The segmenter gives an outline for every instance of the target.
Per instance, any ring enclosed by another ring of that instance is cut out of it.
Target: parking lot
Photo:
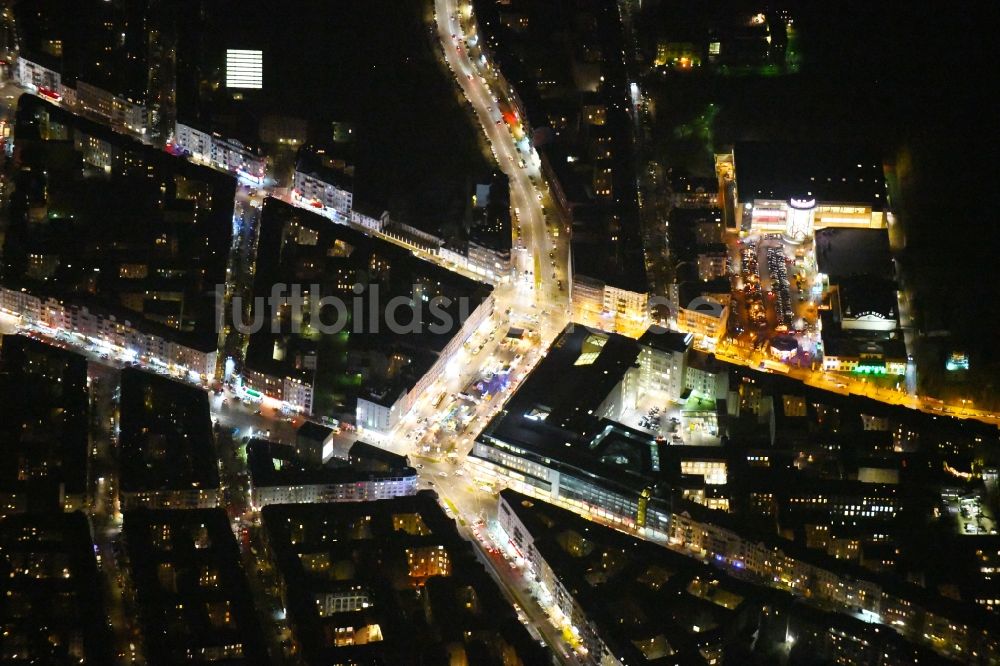
[[[955,518],[958,534],[971,536],[976,535],[997,535],[997,524],[995,515],[978,494],[971,493],[963,495],[952,495],[944,497],[945,504],[950,514]]]
[[[627,409],[621,417],[622,422],[629,426],[648,433],[654,437],[662,438],[663,442],[675,445],[688,445],[711,446],[721,444],[714,415],[714,405],[706,410],[697,398],[689,399],[679,403],[668,400],[665,395],[645,395],[640,397],[635,409]]]
[[[777,234],[752,234],[730,243],[730,259],[735,285],[732,297],[732,313],[729,324],[729,332],[738,347],[760,350],[767,355],[769,341],[776,335],[791,335],[799,342],[799,349],[788,362],[807,366],[813,361],[819,336],[818,319],[818,305],[822,296],[822,289],[817,289],[818,281],[811,242],[800,244],[789,243]]]

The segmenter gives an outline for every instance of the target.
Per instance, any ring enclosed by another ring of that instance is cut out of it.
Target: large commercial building
[[[974,604],[990,607],[998,596],[991,565],[997,525],[985,499],[997,475],[985,462],[1000,440],[996,428],[812,387],[787,377],[723,363],[709,355],[688,349],[684,382],[715,396],[711,417],[724,446],[673,445],[612,420],[645,392],[642,365],[650,361],[640,342],[576,327],[558,337],[547,355],[478,439],[469,458],[476,476],[527,495],[527,501],[545,500],[601,523],[651,539],[767,585],[892,630],[922,650],[957,657],[974,652],[993,655],[1000,648],[993,637],[995,619]],[[709,403],[691,391],[682,410],[707,409],[690,403]],[[576,628],[585,631],[577,610],[562,606]],[[526,542],[512,526],[509,535],[525,555]],[[981,539],[973,557],[969,556],[972,537]]]
[[[880,375],[884,374],[901,376],[905,374],[909,356],[902,336],[891,338],[862,340],[837,334],[835,319],[823,317],[824,334],[823,339],[823,359],[822,366],[824,370],[834,372],[849,372]]]
[[[212,508],[218,505],[219,471],[207,394],[203,390],[153,374],[133,369],[122,370],[118,444],[120,451],[120,502],[123,510],[139,507],[162,509]]]
[[[417,664],[424,663],[466,663],[481,666],[533,666],[551,663],[551,656],[529,635],[452,521],[444,514],[431,490],[416,495],[374,502],[347,502],[331,504],[270,505],[262,510],[267,547],[279,579],[283,604],[303,660],[308,664],[353,663]]]
[[[817,231],[815,238],[817,265],[826,287],[826,294],[821,313],[823,369],[831,371],[877,374],[903,375],[906,370],[908,356],[902,330],[894,265],[890,250],[887,231],[883,229],[828,228]]]
[[[727,218],[735,226],[730,229],[745,232],[780,233],[794,243],[813,237],[814,230],[828,227],[879,228],[886,226],[887,192],[881,157],[864,147],[822,143],[782,143],[746,142],[736,144],[732,152],[715,156],[717,163],[733,165],[735,173],[736,198],[732,203],[735,209]]]
[[[669,486],[680,477],[681,469],[665,460],[670,444],[656,433],[624,425],[625,414],[634,413],[639,396],[658,394],[664,403],[681,397],[690,337],[654,326],[640,341],[571,324],[558,336],[546,356],[520,386],[505,407],[476,440],[470,458],[480,476],[541,497],[556,500],[601,519],[663,538],[669,523]],[[715,393],[704,397],[714,406]]]
[[[87,389],[87,361],[81,356],[20,336],[0,337],[0,516],[26,512],[75,510],[86,508],[87,490],[89,405]]]

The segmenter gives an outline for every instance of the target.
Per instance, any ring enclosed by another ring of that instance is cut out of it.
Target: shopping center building
[[[569,506],[579,512],[659,538],[665,538],[669,520],[671,483],[679,478],[683,464],[664,454],[667,442],[650,431],[626,425],[626,416],[634,413],[641,397],[656,393],[666,401],[676,400],[685,389],[684,378],[692,336],[654,327],[640,341],[571,323],[557,338],[547,354],[476,441],[469,459],[478,477]],[[716,395],[706,397],[714,404]]]
[[[815,230],[828,227],[881,228],[886,226],[887,191],[881,158],[863,147],[818,143],[740,142],[729,152],[716,155],[717,171],[730,164],[735,174],[736,197],[726,204],[735,207],[726,217],[732,231],[782,234],[791,242],[801,242],[812,237]]]

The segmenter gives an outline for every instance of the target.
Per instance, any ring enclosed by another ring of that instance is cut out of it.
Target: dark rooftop
[[[907,355],[905,342],[901,334],[893,338],[877,338],[866,336],[851,335],[833,326],[829,331],[824,323],[824,328],[822,336],[824,355],[843,357],[859,357],[863,354],[870,358],[881,358],[888,361],[901,361],[906,359]]]
[[[522,430],[544,425],[546,430],[557,431],[570,438],[591,436],[597,432],[600,416],[596,413],[599,406],[621,381],[627,371],[636,365],[640,345],[633,339],[571,323],[555,340],[545,357],[523,382],[506,406],[505,415],[497,429],[498,436],[509,434],[508,429]]]
[[[0,624],[3,628],[2,656],[5,663],[65,664],[69,663],[114,664],[111,635],[108,629],[108,617],[103,602],[102,578],[97,567],[87,518],[81,512],[67,513],[49,512],[16,515],[0,520],[0,608]]]
[[[651,325],[643,334],[639,339],[640,344],[646,346],[665,352],[678,353],[682,353],[687,351],[691,348],[692,334],[682,333],[670,330],[658,325]]]
[[[153,374],[134,369],[124,369],[122,373],[121,386],[120,421],[121,489],[128,492],[166,490],[211,489],[219,487],[219,476],[207,394],[203,390]]]
[[[263,522],[283,584],[289,622],[307,663],[383,663],[404,666],[429,663],[447,663],[447,650],[464,651],[469,663],[486,666],[510,663],[501,652],[528,666],[551,663],[551,656],[532,639],[451,520],[445,515],[432,491],[422,491],[416,495],[380,501],[327,504],[269,505],[262,510]]]
[[[396,468],[391,471],[381,472],[357,466],[335,466],[329,463],[325,466],[302,465],[297,458],[294,447],[264,440],[252,439],[247,446],[247,463],[253,487],[309,485],[325,485],[366,481],[404,476],[416,476],[416,470],[406,465]],[[275,465],[276,460],[281,466]]]
[[[368,443],[358,440],[351,447],[348,455],[352,466],[357,465],[364,467],[377,467],[389,470],[400,470],[410,468],[408,457]]]
[[[127,548],[132,583],[136,591],[139,618],[143,626],[144,647],[149,664],[172,664],[189,661],[257,664],[268,663],[267,651],[237,544],[225,512],[220,509],[168,510],[135,509],[126,512],[122,534]]]
[[[82,356],[20,336],[0,337],[0,469],[0,494],[20,495],[25,503],[21,508],[62,510],[59,500],[60,492],[81,495],[85,492],[89,405],[87,389],[87,360]]]
[[[749,201],[755,198],[787,200],[792,198],[815,199],[821,203],[854,203],[867,205],[879,211],[885,205],[886,189],[881,156],[869,147],[823,143],[741,142],[736,144],[734,154],[738,193],[741,201]]]
[[[843,319],[852,318],[857,318],[866,314],[873,314],[882,319],[898,320],[897,285],[891,280],[866,276],[858,276],[842,279],[838,284],[838,295],[840,306],[840,313]]]
[[[839,278],[862,275],[869,275],[892,279],[894,273],[887,229],[879,229],[827,228],[818,230],[815,235],[815,246],[818,269],[829,276],[835,283]]]
[[[724,371],[728,368],[725,363],[718,360],[713,353],[706,352],[699,350],[692,350],[689,355],[687,363],[687,367],[697,369],[712,374],[716,374]]]
[[[708,281],[694,280],[681,283],[678,288],[679,292],[679,306],[687,309],[696,298],[703,296],[724,296],[720,302],[724,307],[728,302],[731,291],[731,283],[729,277],[720,277]],[[705,310],[707,306],[698,309]]]
[[[347,191],[353,191],[354,182],[353,173],[353,165],[348,164],[345,158],[334,154],[328,154],[328,149],[309,145],[301,147],[298,152],[296,170],[313,176],[326,183],[330,184]]]
[[[322,425],[312,421],[305,420],[296,432],[296,436],[320,442],[324,441],[333,433],[333,429],[327,426]]]

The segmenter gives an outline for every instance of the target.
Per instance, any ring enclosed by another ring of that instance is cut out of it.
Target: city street
[[[473,111],[500,169],[509,177],[514,248],[512,278],[494,286],[494,311],[457,351],[440,378],[429,387],[390,434],[343,429],[335,435],[334,456],[345,459],[352,443],[362,440],[408,456],[420,475],[420,487],[436,491],[446,512],[454,518],[533,635],[551,646],[562,664],[584,664],[578,643],[553,612],[554,602],[541,591],[521,556],[495,527],[498,488],[477,478],[466,461],[476,437],[499,411],[571,319],[610,330],[619,324],[593,312],[574,312],[570,305],[571,271],[567,229],[514,103],[497,84],[501,80],[479,45],[471,6],[464,0],[435,0],[437,31],[444,59]],[[915,395],[912,363],[901,391],[853,376],[810,370],[818,338],[813,247],[793,246],[769,236],[750,238],[729,247],[742,287],[735,295],[734,321],[740,324],[732,342],[722,341],[712,351],[722,360],[768,372],[778,372],[829,391],[862,395],[892,404],[1000,425],[1000,416]],[[78,351],[91,362],[93,421],[90,482],[96,547],[113,603],[110,614],[120,656],[140,659],[128,594],[127,570],[119,565],[121,512],[117,503],[117,471],[113,396],[121,368],[135,366],[190,383],[188,373],[78,334],[52,330],[0,312],[0,334],[26,333],[51,345]],[[251,510],[243,444],[254,436],[292,445],[305,417],[279,408],[273,400],[245,402],[231,389],[197,382],[208,394],[222,472],[221,505],[229,511],[235,531],[259,536],[259,515]],[[286,192],[237,188],[226,290],[227,300],[252,290],[260,210],[269,194],[303,207]],[[678,408],[649,400],[628,416],[636,426],[691,444],[716,444],[717,438],[707,425],[682,423]],[[971,534],[996,532],[996,518],[971,501],[953,507],[959,529]],[[774,332],[797,335],[802,364],[774,362],[762,347]],[[234,358],[238,368],[246,341],[223,330],[219,340],[222,357]],[[6,81],[0,84],[0,116],[9,119],[22,89]],[[271,575],[264,548],[244,547],[245,564]],[[255,581],[255,593],[277,608],[273,581]],[[286,628],[269,639],[273,653],[289,648]],[[900,294],[900,309],[908,335],[912,334],[908,295]],[[421,258],[441,264],[441,258],[414,250]],[[331,215],[332,224],[346,222]]]
[[[537,291],[535,300],[540,307],[564,310],[568,303],[568,242],[565,232],[556,237],[558,226],[554,221],[547,228],[546,215],[554,219],[556,207],[549,194],[549,189],[541,173],[539,158],[526,137],[516,141],[514,132],[523,135],[524,131],[513,107],[504,96],[503,104],[509,115],[501,114],[501,94],[507,93],[490,88],[490,80],[497,81],[491,65],[483,56],[474,63],[470,56],[470,50],[476,50],[478,36],[472,29],[471,4],[451,0],[436,0],[435,5],[438,31],[446,61],[473,110],[489,142],[499,167],[509,177],[512,218],[515,229],[515,247],[522,247],[527,251],[515,253],[521,259],[516,265],[514,282],[522,296],[527,296],[526,291]],[[511,118],[516,118],[515,125],[511,125]]]
[[[0,345],[9,469],[2,480],[6,593],[3,661],[315,663],[757,663],[1000,663],[996,623],[1000,489],[995,432],[1000,426],[988,339],[997,299],[988,276],[980,163],[978,83],[955,65],[989,61],[970,28],[990,22],[966,11],[866,12],[862,18],[804,6],[687,6],[643,1],[473,4],[472,0],[433,0],[418,5],[316,4],[306,13],[209,3],[0,1]],[[921,60],[923,30],[950,48]],[[805,51],[811,76],[795,75]]]

